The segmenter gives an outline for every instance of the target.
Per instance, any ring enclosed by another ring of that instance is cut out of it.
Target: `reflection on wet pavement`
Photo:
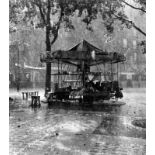
[[[146,129],[138,127],[132,125],[132,121],[135,119],[145,118],[145,91],[140,92],[134,96],[132,92],[126,92],[127,96],[124,99],[124,101],[128,101],[126,105],[119,107],[104,107],[102,106],[86,108],[76,107],[62,107],[64,106],[56,107],[48,107],[44,104],[39,108],[33,109],[29,107],[27,103],[24,103],[24,106],[17,106],[14,108],[10,108],[10,151],[10,155],[16,154],[23,155],[21,154],[32,155],[59,155],[57,154],[66,155],[103,155],[142,155],[146,153]]]
[[[139,128],[132,125],[132,123],[131,123],[134,118],[129,117],[121,116],[110,115],[110,116],[103,117],[103,119],[101,123],[95,130],[93,133],[96,134],[108,135],[115,136],[123,136],[130,137],[141,138],[145,139],[146,137],[145,133],[145,129]]]

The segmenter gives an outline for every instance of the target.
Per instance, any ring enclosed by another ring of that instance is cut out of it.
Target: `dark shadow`
[[[53,104],[48,104],[48,109],[52,109],[57,110],[61,109],[66,110],[85,111],[102,112],[117,113],[120,111],[121,106],[119,105],[114,105],[116,106],[112,105],[92,105],[94,104],[86,105],[80,105],[64,104],[55,103]],[[123,104],[122,106],[124,106]]]
[[[40,111],[41,105],[36,105],[38,106],[34,105],[33,105],[28,106],[32,109],[31,110],[35,112],[36,113],[39,109]]]
[[[146,139],[146,134],[145,130],[143,130],[130,126],[130,127],[122,122],[123,117],[122,119],[120,116],[112,115],[108,115],[110,116],[103,116],[101,124],[97,127],[93,133],[94,134],[104,135],[119,136],[131,137],[138,138]],[[131,123],[130,121],[129,124]]]

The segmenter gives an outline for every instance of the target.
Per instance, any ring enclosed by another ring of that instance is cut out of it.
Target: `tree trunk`
[[[45,89],[45,95],[46,97],[47,93],[51,91],[51,63],[47,62],[46,65],[46,74]],[[46,26],[46,51],[49,52],[51,51],[50,34],[50,30],[49,26]]]

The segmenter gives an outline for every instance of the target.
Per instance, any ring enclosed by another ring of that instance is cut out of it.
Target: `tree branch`
[[[47,25],[50,26],[51,25],[50,22],[50,18],[51,8],[51,4],[50,0],[48,0],[48,4],[47,9],[48,9],[47,12]]]
[[[146,36],[146,33],[138,27],[135,25],[136,24],[131,21],[119,16],[115,14],[113,14],[116,18],[122,21],[124,21],[128,22],[137,30],[142,34],[145,36]]]
[[[132,22],[132,26],[141,33],[145,36],[146,36],[146,33],[139,28]]]
[[[39,7],[40,13],[43,21],[46,26],[46,22],[45,17],[41,8],[42,7]]]
[[[52,41],[51,40],[51,45],[53,45],[57,39],[58,37],[58,30],[54,35],[54,37]]]
[[[53,33],[54,37],[52,41],[51,40],[51,45],[54,44],[55,40],[56,41],[58,37],[58,30],[60,29],[61,21],[62,23],[63,13],[63,6],[61,9],[60,17],[58,23],[56,25],[56,29],[54,31],[54,35]]]
[[[139,10],[145,13],[146,13],[146,10],[145,10],[141,8],[135,7],[132,5],[123,0],[122,1],[122,2],[134,9]]]
[[[42,5],[40,0],[39,0],[39,4],[37,0],[35,0],[34,3],[39,9],[40,13],[42,19],[44,24],[46,25],[45,15],[44,14],[42,10]]]

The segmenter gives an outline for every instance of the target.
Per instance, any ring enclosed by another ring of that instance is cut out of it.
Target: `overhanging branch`
[[[146,33],[143,31],[133,23],[132,22],[132,26],[141,33],[145,36],[146,36]]]
[[[42,19],[44,24],[46,25],[46,22],[44,14],[42,9],[42,5],[40,0],[38,1],[39,0],[35,0],[34,3],[39,9],[40,13]]]
[[[122,1],[123,3],[129,6],[134,9],[142,11],[142,12],[147,13],[145,12],[147,11],[142,8],[136,7],[130,4],[123,0]]]
[[[142,34],[145,36],[146,36],[146,33],[138,27],[135,25],[136,24],[131,21],[122,17],[115,14],[113,14],[116,18],[117,19],[122,20],[120,21],[125,21],[129,23],[137,30]]]
[[[59,31],[62,20],[63,16],[63,8],[61,8],[61,11],[59,20],[57,24],[56,25],[56,29],[53,31],[55,31],[53,35],[54,35],[54,37],[52,41],[51,40],[51,45],[54,44],[55,40],[56,41],[58,37],[58,31]]]

